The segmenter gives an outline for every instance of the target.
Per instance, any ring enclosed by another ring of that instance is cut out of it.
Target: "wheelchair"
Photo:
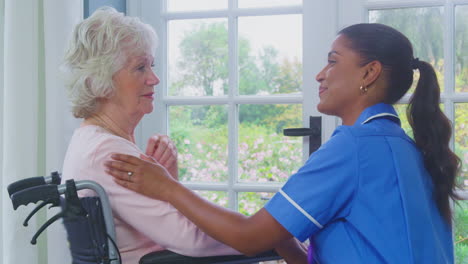
[[[49,176],[28,178],[12,183],[8,186],[8,192],[15,211],[21,205],[40,202],[24,220],[23,225],[27,226],[31,217],[43,207],[47,205],[51,207],[61,207],[61,211],[46,221],[32,237],[31,244],[36,244],[38,236],[53,223],[61,218],[65,227],[69,244],[73,264],[122,264],[119,251],[116,242],[115,230],[112,213],[108,197],[102,186],[95,182],[86,180],[81,181],[67,180],[65,184],[61,184],[61,175],[57,172],[52,172]],[[146,254],[140,259],[139,264],[213,264],[217,263],[230,264],[257,263],[263,261],[277,260],[281,259],[274,250],[251,257],[240,255],[234,255],[199,257],[184,256],[168,250],[164,250]],[[93,197],[78,197],[78,190],[91,189],[98,195]]]

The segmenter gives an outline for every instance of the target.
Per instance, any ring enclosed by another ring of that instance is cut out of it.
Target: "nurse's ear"
[[[363,84],[365,87],[369,87],[373,85],[379,78],[382,74],[382,65],[379,61],[375,60],[374,60],[363,66],[364,69]]]

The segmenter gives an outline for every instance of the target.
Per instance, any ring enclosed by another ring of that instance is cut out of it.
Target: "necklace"
[[[90,117],[92,123],[106,130],[110,133],[117,136],[121,137],[133,142],[132,137],[131,135],[130,135],[121,128],[110,118],[107,115],[103,114],[102,116],[98,115],[94,115]]]

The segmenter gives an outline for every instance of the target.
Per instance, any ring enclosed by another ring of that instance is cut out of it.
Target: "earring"
[[[362,93],[367,93],[368,89],[368,88],[362,85],[359,87],[359,88]]]

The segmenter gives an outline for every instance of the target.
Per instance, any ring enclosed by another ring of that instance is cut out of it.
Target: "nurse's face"
[[[320,101],[317,107],[318,111],[325,114],[332,115],[340,117],[345,125],[352,125],[363,109],[359,106],[359,102],[362,98],[362,93],[359,88],[363,83],[363,77],[365,73],[364,67],[360,67],[361,58],[358,53],[349,48],[349,41],[344,35],[339,35],[332,44],[331,49],[328,55],[328,64],[316,75],[316,80],[320,83],[319,90]]]

